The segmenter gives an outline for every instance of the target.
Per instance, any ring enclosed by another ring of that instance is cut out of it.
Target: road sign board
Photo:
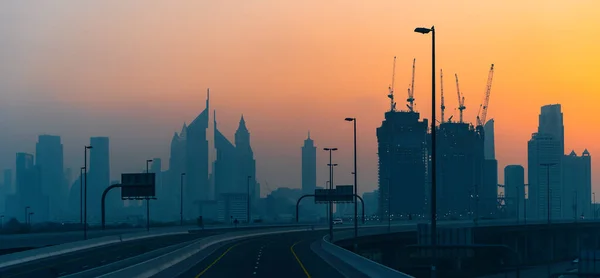
[[[353,186],[351,185],[337,185],[336,188],[336,198],[336,202],[352,202],[354,201],[354,197]]]
[[[155,173],[129,173],[127,174],[122,174],[121,179],[121,199],[139,199],[154,198],[156,194],[155,193]]]

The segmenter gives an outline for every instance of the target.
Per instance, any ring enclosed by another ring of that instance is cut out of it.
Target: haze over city
[[[499,172],[508,164],[527,164],[527,142],[536,128],[540,106],[560,102],[565,116],[565,153],[573,149],[580,154],[586,147],[592,155],[600,152],[600,147],[595,141],[600,135],[598,117],[594,117],[600,58],[594,51],[600,47],[600,25],[596,24],[600,4],[593,1],[562,2],[514,1],[491,2],[465,1],[460,3],[383,1],[377,3],[305,1],[298,3],[276,1],[215,3],[188,1],[173,5],[161,1],[141,2],[104,1],[100,2],[55,1],[33,5],[19,1],[0,2],[0,126],[0,168],[14,168],[14,154],[18,151],[33,153],[38,134],[60,135],[64,146],[65,168],[77,169],[82,163],[81,147],[93,136],[109,136],[111,141],[111,180],[123,172],[137,172],[144,168],[145,158],[163,157],[163,167],[168,168],[169,143],[172,135],[204,109],[206,87],[211,89],[211,107],[216,110],[220,130],[231,140],[242,114],[246,119],[256,160],[258,183],[300,188],[300,149],[309,129],[317,147],[335,146],[341,149],[335,155],[337,181],[341,184],[352,184],[352,125],[343,121],[344,117],[356,117],[358,121],[359,192],[377,189],[377,149],[375,131],[388,107],[387,88],[391,81],[392,58],[397,55],[396,94],[402,99],[410,82],[412,58],[416,58],[415,92],[416,108],[424,118],[430,118],[430,41],[412,32],[413,27],[435,22],[437,29],[437,66],[445,71],[446,115],[458,115],[453,74],[458,73],[466,101],[465,120],[473,123],[483,96],[489,64],[497,64],[488,116],[495,119],[496,152]],[[327,153],[318,151],[317,184],[322,187],[327,179]],[[599,177],[593,176],[593,185],[597,184]]]

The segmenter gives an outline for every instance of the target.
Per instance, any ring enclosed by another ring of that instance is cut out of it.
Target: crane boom
[[[489,71],[488,76],[484,98],[482,106],[480,110],[481,114],[481,118],[478,112],[477,120],[478,124],[478,125],[482,126],[484,125],[486,121],[488,108],[490,97],[492,83],[494,70],[494,64],[491,64],[491,67]]]
[[[416,58],[413,59],[412,72],[411,85],[408,91],[408,99],[407,97],[408,107],[410,112],[414,112],[414,84],[415,70],[415,66]]]
[[[459,122],[462,123],[463,123],[463,110],[467,109],[466,108],[464,105],[464,95],[461,94],[459,87],[459,82],[457,74],[455,74],[457,91],[458,100],[459,108],[458,106],[459,112]]]
[[[444,97],[443,88],[443,73],[442,69],[440,69],[440,73],[441,97],[441,123],[444,123],[445,119],[444,113],[445,111]]]
[[[395,111],[395,108],[396,104],[394,100],[394,90],[395,74],[396,60],[396,56],[394,56],[393,67],[392,79],[391,84],[388,88],[389,93],[388,94],[388,98],[390,98],[390,111]]]

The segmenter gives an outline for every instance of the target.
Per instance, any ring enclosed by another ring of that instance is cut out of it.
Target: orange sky
[[[600,1],[588,1],[315,1],[176,1],[112,1],[99,2],[60,1],[40,4],[33,9],[26,4],[6,4],[4,11],[13,18],[12,46],[26,46],[22,78],[9,80],[20,93],[7,94],[10,104],[36,109],[33,100],[44,99],[64,109],[82,109],[97,120],[79,140],[100,133],[112,136],[112,148],[124,148],[133,139],[152,149],[152,155],[168,159],[168,144],[173,132],[185,121],[190,122],[204,107],[205,88],[212,88],[212,107],[216,108],[220,129],[231,138],[242,112],[247,120],[257,160],[259,182],[296,187],[300,185],[300,147],[308,129],[319,146],[339,146],[339,182],[351,183],[351,124],[343,122],[344,117],[357,117],[359,121],[359,181],[365,191],[375,189],[377,169],[375,128],[380,125],[388,105],[387,88],[390,82],[393,56],[397,56],[396,91],[403,100],[409,83],[412,59],[416,58],[415,96],[417,108],[426,118],[430,118],[430,37],[413,33],[414,27],[436,25],[437,69],[444,68],[447,115],[452,115],[457,103],[453,74],[458,72],[467,107],[465,118],[473,122],[483,95],[490,63],[496,64],[488,117],[496,120],[496,143],[500,182],[506,164],[526,164],[526,142],[536,130],[540,105],[562,103],[565,122],[566,153],[573,149],[579,154],[587,147],[593,156],[599,152],[600,119],[591,113],[599,101],[600,27]],[[131,168],[131,155],[113,151],[113,174]],[[319,185],[326,180],[325,154],[321,153],[319,159]],[[117,128],[105,127],[119,117],[127,117],[127,122],[135,131],[122,124]],[[23,131],[16,135],[52,132],[51,126],[44,130]],[[142,163],[145,157],[140,150],[134,157]],[[594,183],[600,182],[600,176],[594,175]]]

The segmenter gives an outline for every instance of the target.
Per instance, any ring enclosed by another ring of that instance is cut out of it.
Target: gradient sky
[[[370,191],[377,188],[377,154],[375,131],[388,107],[387,90],[391,77],[393,56],[397,56],[396,90],[399,101],[405,98],[413,58],[417,58],[415,84],[416,108],[430,119],[430,37],[414,33],[414,27],[436,25],[437,71],[443,67],[445,74],[445,95],[448,117],[454,113],[457,103],[454,73],[458,73],[466,101],[465,119],[473,122],[483,97],[489,65],[495,63],[495,73],[488,116],[496,120],[496,149],[501,184],[506,164],[527,164],[527,141],[536,130],[540,105],[562,103],[565,122],[565,147],[580,154],[585,147],[594,155],[600,153],[600,118],[596,113],[599,100],[600,1],[399,1],[395,0],[367,1],[280,1],[276,0],[234,1],[87,1],[12,1],[0,1],[0,168],[14,168],[14,152],[34,152],[38,134],[61,134],[65,150],[65,166],[77,169],[83,162],[83,146],[91,136],[110,136],[113,179],[123,172],[141,170],[146,158],[159,157],[168,162],[170,138],[186,122],[190,122],[204,107],[206,87],[211,87],[211,106],[216,109],[220,130],[232,140],[242,112],[246,119],[257,161],[258,181],[264,185],[300,187],[300,148],[309,129],[318,147],[339,147],[333,159],[341,165],[336,170],[336,183],[352,184],[352,125],[342,120],[347,117],[358,117],[359,192]],[[318,183],[323,186],[327,177],[327,153],[318,151]],[[600,189],[600,176],[593,175],[594,186]],[[594,162],[594,172],[600,169]]]

